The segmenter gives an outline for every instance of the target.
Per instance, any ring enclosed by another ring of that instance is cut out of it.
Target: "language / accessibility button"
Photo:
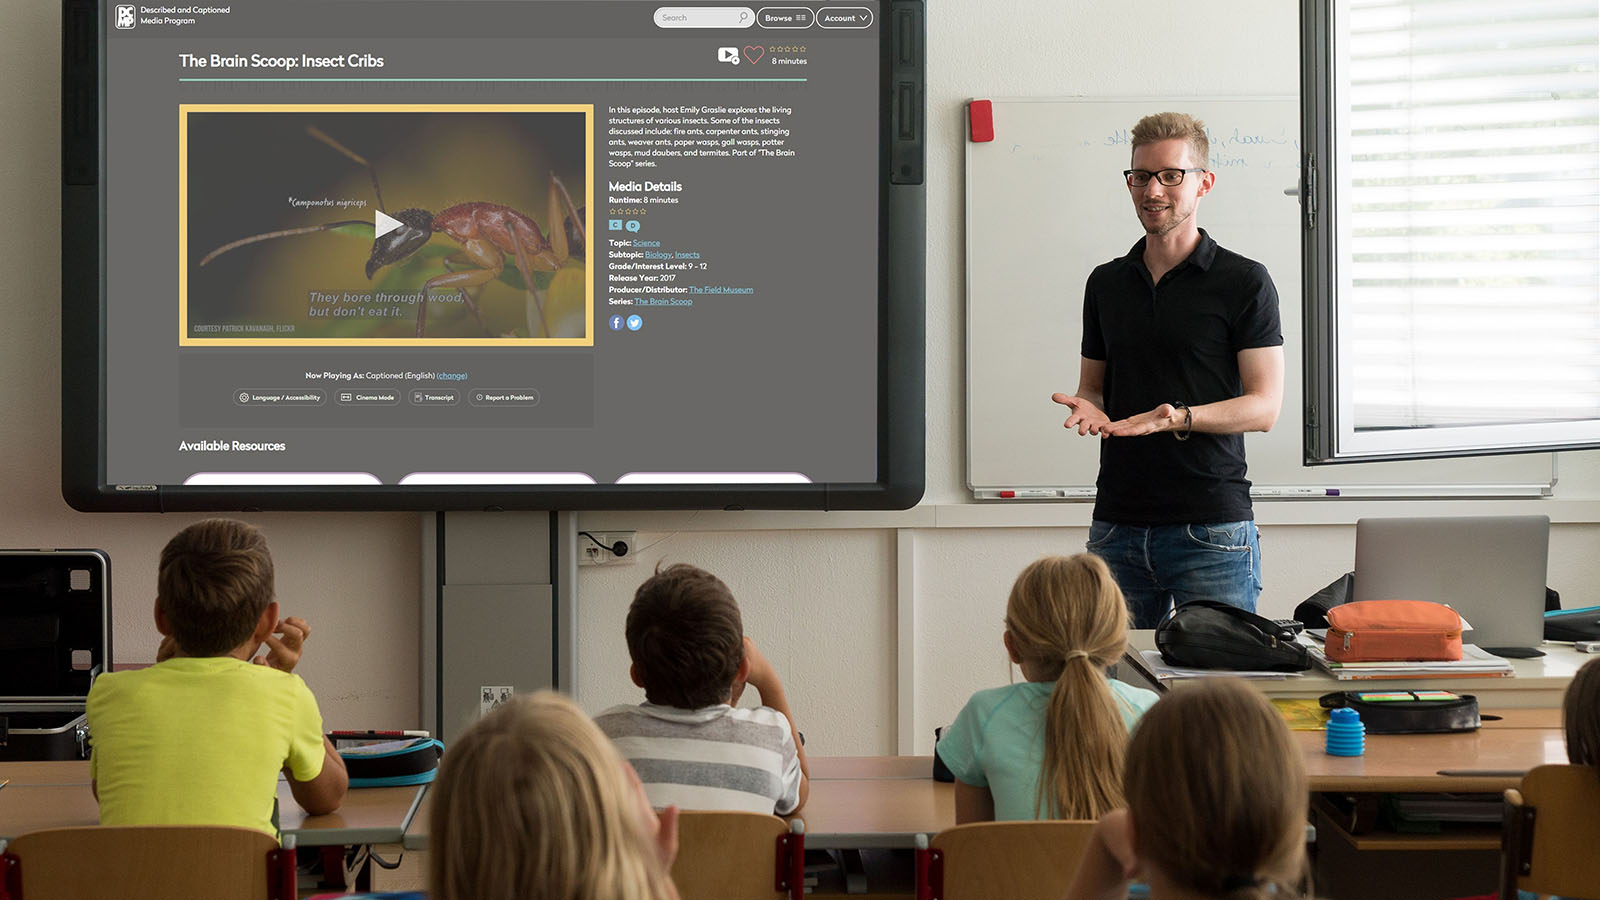
[[[295,389],[291,390],[273,389],[238,389],[233,394],[234,403],[241,406],[320,406],[326,401],[324,391],[316,389]]]
[[[530,407],[538,405],[540,401],[540,394],[538,390],[529,388],[509,389],[497,389],[481,388],[472,390],[469,394],[469,401],[473,406],[484,407]]]
[[[824,7],[818,11],[817,22],[823,28],[858,29],[870,27],[873,23],[873,14],[870,9],[863,7]]]
[[[814,21],[814,15],[811,9],[804,7],[766,7],[759,10],[757,21],[760,27],[770,29],[803,29],[811,27]]]

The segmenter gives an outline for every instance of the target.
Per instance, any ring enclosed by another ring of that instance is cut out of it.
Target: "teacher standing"
[[[1253,611],[1261,589],[1261,553],[1247,481],[1243,432],[1270,430],[1281,410],[1284,362],[1277,290],[1263,265],[1219,246],[1196,222],[1200,200],[1215,187],[1216,174],[1208,170],[1209,144],[1203,123],[1183,113],[1162,113],[1142,118],[1132,130],[1132,168],[1123,172],[1144,236],[1127,255],[1097,267],[1088,278],[1084,297],[1080,379],[1075,395],[1053,394],[1053,400],[1072,409],[1064,427],[1102,438],[1096,500],[1087,549],[1106,560],[1127,599],[1134,628],[1153,628],[1171,603],[1211,598]]]

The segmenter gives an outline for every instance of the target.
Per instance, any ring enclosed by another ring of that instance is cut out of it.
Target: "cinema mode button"
[[[811,27],[814,21],[814,15],[811,9],[804,7],[764,7],[757,12],[757,20],[760,27],[770,29],[803,29]]]
[[[873,23],[873,14],[870,9],[862,7],[824,7],[817,12],[817,23],[823,28],[850,29],[862,29],[870,27]]]
[[[410,393],[411,404],[415,406],[448,406],[457,405],[460,401],[460,394],[457,390],[412,389]]]
[[[476,388],[467,392],[469,402],[475,407],[528,407],[537,406],[540,401],[540,391],[529,388],[504,389]]]
[[[233,400],[237,406],[286,406],[299,407],[323,405],[326,401],[325,391],[317,389],[296,389],[292,390],[272,389],[238,389],[233,392]]]
[[[390,406],[400,404],[402,394],[399,389],[352,389],[341,389],[336,392],[336,401],[343,406]]]

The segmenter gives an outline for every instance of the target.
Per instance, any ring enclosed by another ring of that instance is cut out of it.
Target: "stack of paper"
[[[1320,668],[1339,680],[1388,679],[1428,677],[1514,677],[1514,670],[1509,661],[1491,654],[1472,644],[1463,644],[1461,660],[1346,662],[1329,661],[1320,647],[1311,646],[1310,652],[1313,659]]]
[[[1185,668],[1172,666],[1165,662],[1157,650],[1142,650],[1140,654],[1145,668],[1160,681],[1193,678],[1225,676],[1253,679],[1282,679],[1288,677],[1299,677],[1301,673],[1297,672]]]

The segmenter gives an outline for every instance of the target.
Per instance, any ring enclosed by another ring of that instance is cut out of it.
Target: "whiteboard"
[[[1555,463],[1551,453],[1414,461],[1307,466],[1303,465],[1301,218],[1298,198],[1284,192],[1299,185],[1299,104],[1295,97],[1263,98],[1027,99],[993,100],[994,141],[967,144],[967,484],[980,499],[1007,488],[1071,497],[1091,495],[1098,471],[1099,439],[1060,427],[1071,411],[1050,401],[1052,392],[1074,393],[1080,370],[1083,284],[1094,266],[1125,255],[1142,235],[1121,172],[1130,165],[1129,129],[1144,115],[1173,109],[1193,114],[1207,124],[1216,186],[1199,204],[1198,222],[1220,245],[1265,264],[1279,291],[1285,347],[1285,386],[1282,412],[1272,431],[1245,435],[1248,474],[1258,496],[1296,494],[1308,488],[1337,489],[1344,496],[1533,496],[1550,493]]]

